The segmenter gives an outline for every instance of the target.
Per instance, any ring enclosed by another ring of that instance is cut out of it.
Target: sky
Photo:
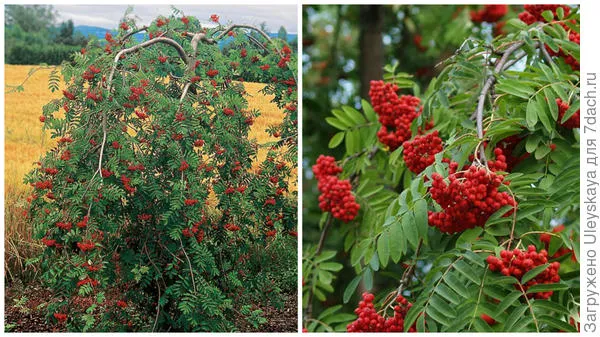
[[[277,32],[282,25],[290,33],[297,33],[298,29],[297,14],[297,5],[212,5],[208,6],[196,5],[178,5],[175,7],[188,16],[195,16],[202,22],[209,23],[210,14],[216,14],[220,16],[220,23],[225,24],[232,22],[259,26],[264,21],[271,32]],[[95,26],[110,29],[116,28],[129,5],[64,5],[54,4],[54,8],[59,14],[58,21],[73,20],[75,26],[82,25]],[[168,16],[172,11],[169,5],[154,5],[150,6],[138,4],[133,7],[133,13],[137,19],[138,25],[148,24],[154,19],[160,15]]]

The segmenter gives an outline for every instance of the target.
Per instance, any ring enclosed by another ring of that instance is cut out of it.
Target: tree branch
[[[212,42],[208,43],[216,43],[216,40],[220,40],[225,36],[231,31],[236,28],[243,28],[252,30],[256,31],[266,39],[268,43],[272,43],[270,36],[260,29],[256,27],[251,25],[241,24],[233,24],[223,30],[220,34],[213,38],[207,39]],[[296,77],[294,74],[292,67],[288,63],[288,68],[292,73],[294,80],[297,81]],[[280,57],[284,57],[282,53],[276,46],[274,46],[276,52]],[[211,36],[216,33],[216,31],[211,34]]]
[[[271,38],[267,34],[257,27],[251,25],[239,24],[233,24],[223,30],[220,34],[215,37],[214,36],[214,40],[219,40],[221,39],[231,31],[236,28],[244,28],[254,30],[256,31],[264,37],[267,41],[271,42]],[[215,31],[213,34],[216,33]]]
[[[128,33],[122,37],[119,41],[121,43],[125,42],[125,40],[134,35],[140,32],[145,31],[148,29],[148,26],[144,26],[138,29]]]
[[[111,95],[113,77],[119,61],[122,55],[124,55],[148,47],[157,43],[163,43],[171,46],[175,48],[182,59],[186,64],[189,64],[189,60],[182,46],[174,40],[164,37],[159,37],[144,42],[129,48],[123,49],[116,54],[107,83],[107,91],[108,95]],[[102,166],[103,154],[106,143],[107,133],[107,120],[106,113],[102,110],[102,125],[103,137],[100,150],[97,172],[101,172]],[[91,203],[88,211],[88,215],[91,210]]]
[[[550,66],[553,66],[554,64],[554,62],[545,47],[540,43],[541,46],[539,48],[541,52],[542,55],[546,61]]]
[[[505,65],[508,61],[509,57],[524,44],[524,41],[520,41],[513,44],[509,47],[503,52],[502,56],[496,65],[494,71],[487,79],[483,87],[479,96],[478,103],[476,111],[477,131],[478,138],[483,141],[483,113],[485,101],[487,94],[496,80],[495,76],[503,70]],[[486,160],[483,146],[481,141],[478,145],[478,149],[480,153],[479,157],[484,163]]]
[[[190,272],[193,288],[194,292],[198,291],[197,290],[196,286],[193,272],[194,270],[192,267],[191,262],[187,253],[183,245],[181,238],[179,238],[182,250],[185,256],[188,263],[189,269],[190,267]]]

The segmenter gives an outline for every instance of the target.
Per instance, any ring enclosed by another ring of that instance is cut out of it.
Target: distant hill
[[[103,40],[108,29],[100,27],[83,25],[79,25],[74,27],[76,32],[80,32],[83,36],[96,36],[99,40]],[[291,42],[297,40],[297,34],[288,33],[288,42]],[[135,39],[139,41],[143,40],[145,37],[145,33],[139,33],[134,35]],[[276,33],[272,33],[267,33],[272,37],[276,37],[279,35]],[[116,35],[118,31],[114,30],[111,30],[111,34]]]

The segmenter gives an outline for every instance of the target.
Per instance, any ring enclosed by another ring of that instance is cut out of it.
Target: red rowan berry
[[[501,273],[506,276],[512,276],[516,278],[520,281],[522,276],[535,267],[548,263],[547,255],[547,251],[543,249],[538,252],[534,245],[529,245],[526,251],[521,250],[516,248],[512,251],[503,250],[500,254],[500,258],[491,255],[487,257],[486,261],[490,270]],[[546,284],[559,282],[560,278],[558,274],[560,263],[554,261],[542,272],[532,279],[523,284],[516,284],[514,285],[517,290],[521,290],[521,286],[525,292],[532,286],[538,284]],[[552,291],[540,292],[527,294],[528,298],[547,299],[552,295]]]
[[[508,5],[484,5],[482,9],[471,11],[470,15],[472,21],[477,23],[486,22],[496,22],[502,18],[503,16],[507,14],[508,10]]]
[[[435,131],[424,136],[416,136],[413,140],[404,142],[403,145],[404,148],[403,153],[403,157],[407,167],[413,172],[417,174],[421,172],[427,167],[434,163],[436,154],[443,151],[442,142],[441,138],[438,136],[438,132],[436,129]]]
[[[562,119],[567,111],[570,107],[569,103],[563,101],[559,98],[555,99],[559,109],[558,123],[559,122],[561,126],[572,129],[580,127],[580,111],[579,109],[567,120],[563,123],[561,123]]]
[[[441,175],[437,173],[432,174],[433,181],[430,190],[431,196],[443,209],[438,212],[429,211],[429,225],[437,227],[444,233],[454,233],[476,227],[483,227],[488,218],[500,208],[507,205],[516,206],[515,200],[506,192],[498,192],[498,188],[503,181],[503,177],[487,171],[485,167],[470,166],[465,172],[451,173],[448,178],[449,183],[445,182]],[[508,211],[504,216],[511,215],[514,209]]]
[[[383,81],[371,81],[371,85],[369,94],[374,110],[379,116],[379,122],[383,125],[377,134],[380,142],[388,146],[392,151],[399,147],[402,143],[411,137],[410,127],[413,121],[422,112],[422,107],[419,107],[420,99],[416,97],[408,95],[403,95],[399,98],[396,92],[398,89],[397,85],[386,83]]]

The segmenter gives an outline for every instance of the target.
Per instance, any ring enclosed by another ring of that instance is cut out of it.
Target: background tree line
[[[75,31],[72,20],[58,22],[58,16],[52,5],[5,5],[5,64],[38,64],[43,63],[55,65],[68,58],[71,53],[79,50],[87,44],[87,38],[79,32]]]

